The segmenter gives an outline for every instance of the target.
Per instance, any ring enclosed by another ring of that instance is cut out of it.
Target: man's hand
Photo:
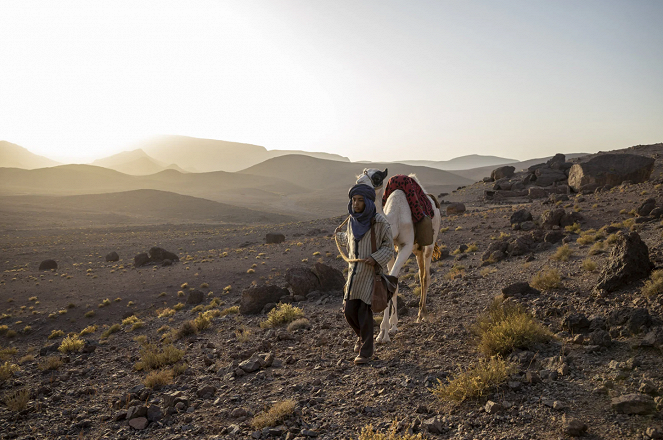
[[[378,263],[371,257],[366,258],[368,259],[361,260],[365,263],[371,266],[374,266]]]

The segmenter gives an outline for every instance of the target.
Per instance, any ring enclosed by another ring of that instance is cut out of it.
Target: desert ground
[[[354,337],[342,314],[342,291],[315,291],[306,297],[290,295],[288,302],[302,310],[299,325],[264,325],[269,315],[236,313],[245,290],[267,285],[292,288],[285,279],[289,270],[323,264],[342,273],[347,265],[339,257],[332,231],[345,218],[342,204],[334,217],[312,220],[247,224],[218,222],[90,225],[47,227],[47,221],[21,223],[21,214],[2,224],[0,270],[0,350],[4,372],[0,380],[0,437],[34,439],[66,438],[357,439],[363,429],[384,433],[392,424],[401,438],[462,439],[556,439],[579,435],[592,439],[663,439],[662,293],[644,295],[645,277],[611,292],[596,290],[602,272],[615,257],[617,237],[635,231],[646,245],[655,270],[663,263],[661,220],[632,213],[649,197],[663,204],[660,152],[658,148],[636,151],[656,159],[656,166],[647,183],[618,185],[607,191],[568,195],[568,200],[514,198],[500,201],[485,200],[484,191],[492,189],[493,183],[475,182],[444,197],[447,202],[461,202],[468,208],[461,214],[448,214],[442,204],[442,228],[437,243],[447,250],[445,258],[432,263],[432,281],[428,294],[429,320],[417,324],[418,282],[415,258],[410,259],[400,275],[399,292],[401,299],[399,330],[388,344],[380,345],[368,366],[354,366]],[[548,330],[553,337],[505,355],[517,367],[503,384],[461,402],[440,399],[433,390],[450,382],[485,357],[478,348],[473,326],[495,296],[512,283],[531,281],[542,270],[557,269],[562,284],[511,297]],[[511,214],[526,208],[543,238],[540,217],[553,207],[580,214],[579,229],[556,227],[556,241],[539,240],[528,252],[489,263],[482,256],[492,244],[533,233],[511,228]],[[134,257],[156,245],[179,257],[172,265],[150,264],[135,268]],[[616,409],[613,399],[628,395],[644,396],[642,415]],[[270,409],[285,402],[291,405],[278,421],[263,426],[256,421]],[[147,366],[149,351],[175,350],[179,354],[151,370]],[[86,344],[71,351],[59,350],[66,338],[78,335]],[[207,324],[186,332],[186,324],[208,311]],[[284,243],[266,244],[267,233],[283,233]],[[39,264],[48,258],[57,261],[57,269],[40,271]],[[160,386],[147,380],[161,370],[167,377]],[[108,253],[117,252],[119,261],[105,261]],[[199,291],[203,302],[188,303]],[[600,233],[601,228],[613,226],[612,233]],[[560,259],[559,249],[565,246],[566,256]]]

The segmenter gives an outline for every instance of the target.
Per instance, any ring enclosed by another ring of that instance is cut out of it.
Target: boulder
[[[137,254],[134,258],[134,266],[136,267],[140,267],[145,265],[149,263],[150,259],[147,253],[139,253],[141,254]]]
[[[445,427],[440,415],[438,415],[427,419],[423,420],[421,426],[423,430],[433,434],[443,434],[445,431]]]
[[[556,209],[548,210],[543,212],[541,216],[541,222],[540,220],[541,226],[545,229],[551,229],[555,226],[559,226],[562,219],[566,214],[565,210],[562,208],[558,208]]]
[[[529,211],[525,209],[521,209],[513,213],[510,218],[510,224],[519,224],[526,221],[532,221],[533,219],[532,215]]]
[[[650,260],[647,246],[641,239],[637,232],[631,232],[627,234],[620,232],[617,234],[618,240],[615,246],[612,248],[608,262],[600,274],[597,288],[611,292],[616,290],[625,285],[648,277],[652,269],[653,265]]]
[[[321,290],[321,285],[317,275],[311,269],[304,267],[294,267],[286,270],[285,279],[293,294],[306,297],[311,292],[317,290]]]
[[[281,233],[267,233],[266,236],[266,243],[269,244],[276,244],[281,243],[285,241],[285,235]]]
[[[650,211],[649,216],[654,217],[652,218],[658,219],[662,217],[663,215],[663,207],[656,207]]]
[[[559,230],[555,230],[557,231],[551,231],[545,234],[544,241],[547,242],[552,243],[556,243],[560,241],[566,236],[565,233]]]
[[[458,214],[460,214],[466,211],[466,206],[462,203],[451,203],[451,204],[447,206],[447,215]]]
[[[562,321],[561,325],[563,330],[566,330],[573,334],[582,333],[580,332],[587,331],[590,327],[590,322],[584,314],[578,313],[572,313],[565,317]]]
[[[497,180],[505,178],[510,178],[514,175],[515,169],[515,167],[511,166],[503,166],[493,170],[491,173],[491,179],[493,180]]]
[[[573,165],[570,170],[568,180],[570,186],[576,191],[581,191],[582,186],[593,184],[600,186],[610,185],[613,186],[619,185],[628,180],[634,183],[641,183],[648,180],[653,170],[655,159],[643,156],[631,154],[617,154],[609,153],[599,155],[592,158],[585,162]]]
[[[194,291],[190,291],[187,297],[186,304],[190,305],[194,305],[199,304],[203,302],[205,296],[203,292],[198,290],[192,290]]]
[[[319,281],[319,290],[324,291],[332,291],[343,290],[345,283],[345,279],[341,271],[328,265],[318,262],[313,267],[312,271],[317,277]]]
[[[51,259],[47,259],[42,261],[39,266],[39,270],[57,270],[58,266],[56,261]]]
[[[651,212],[656,206],[656,201],[654,198],[650,198],[646,200],[637,208],[636,212],[640,216],[648,216]]]
[[[240,313],[245,314],[259,314],[267,303],[278,303],[281,297],[289,294],[289,290],[273,285],[258,285],[260,286],[249,287],[242,292],[240,303]]]
[[[612,409],[619,413],[628,414],[646,414],[654,412],[656,409],[656,405],[654,399],[646,395],[632,393],[632,394],[623,395],[612,399],[611,403]]]
[[[142,430],[146,428],[148,424],[148,419],[145,417],[137,417],[139,418],[134,418],[130,420],[129,419],[128,425],[137,430]]]
[[[112,251],[105,256],[105,261],[110,262],[115,262],[119,261],[119,256],[117,252],[113,251]]]
[[[517,282],[504,287],[502,290],[503,297],[506,298],[517,296],[522,296],[532,294],[536,295],[540,294],[540,291],[532,287],[526,282]]]
[[[577,212],[573,211],[568,211],[570,212],[565,212],[561,219],[559,223],[560,227],[564,227],[573,225],[575,223],[581,223],[584,219],[582,215]]]
[[[586,424],[578,419],[566,418],[565,414],[562,419],[563,426],[562,427],[562,431],[563,433],[572,437],[583,436],[588,428]]]
[[[537,186],[545,187],[550,186],[557,182],[564,181],[567,179],[566,174],[562,171],[542,168],[535,171],[536,181]]]
[[[550,168],[554,169],[558,169],[565,163],[566,159],[565,160],[565,155],[560,153],[557,153],[550,159],[546,162],[546,165]]]
[[[537,199],[544,198],[548,196],[548,191],[546,191],[546,189],[536,186],[528,188],[528,192],[527,194],[529,198],[533,199]]]
[[[508,245],[506,242],[500,241],[495,241],[489,245],[488,249],[482,254],[481,260],[484,261],[488,260],[493,254],[506,252]]]
[[[152,247],[149,251],[150,262],[161,262],[166,259],[170,260],[174,262],[179,261],[179,257],[175,254],[164,249],[159,247]]]

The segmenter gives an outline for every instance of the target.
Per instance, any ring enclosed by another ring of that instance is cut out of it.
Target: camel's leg
[[[397,329],[396,323],[398,318],[396,310],[393,315],[389,313],[390,307],[387,307],[383,316],[383,320],[380,327],[380,332],[376,339],[376,343],[383,343],[390,342],[389,331],[392,324],[394,329],[392,335]],[[389,273],[393,276],[397,276],[412,252],[413,248],[413,244],[407,244],[403,246],[399,246],[397,257]],[[396,296],[398,289],[394,295],[394,308],[396,308]]]
[[[419,270],[419,275],[421,287],[421,294],[419,308],[419,312],[417,322],[421,322],[427,319],[428,313],[426,305],[427,293],[430,281],[430,267],[432,256],[432,250],[427,246],[423,251],[415,253]]]
[[[388,334],[392,335],[396,334],[398,330],[397,324],[398,324],[397,298],[398,290],[398,286],[392,297],[391,316],[389,320],[389,327]]]

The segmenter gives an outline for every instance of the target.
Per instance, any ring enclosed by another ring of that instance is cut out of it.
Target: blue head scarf
[[[349,196],[350,200],[348,204],[348,211],[351,217],[350,219],[350,223],[355,240],[360,241],[361,239],[370,228],[371,221],[376,213],[376,208],[374,203],[375,199],[375,191],[371,186],[363,184],[358,184],[349,189]],[[363,196],[365,204],[365,208],[363,212],[359,213],[354,212],[352,206],[352,196],[359,195]]]

